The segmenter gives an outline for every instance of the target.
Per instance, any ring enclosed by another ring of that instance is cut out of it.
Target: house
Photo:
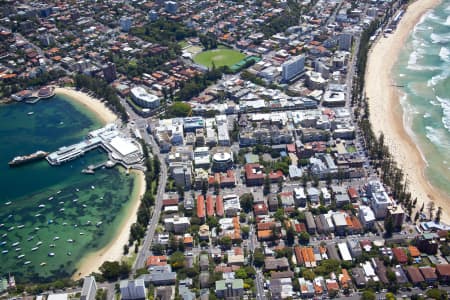
[[[437,253],[438,247],[439,245],[438,240],[439,236],[435,233],[427,232],[428,233],[424,233],[416,238],[416,242],[417,246],[420,251],[430,255],[433,255]]]
[[[326,244],[327,254],[330,259],[331,259],[340,261],[341,259],[336,248],[335,244],[328,244],[327,246]]]
[[[347,238],[347,245],[349,249],[352,256],[356,258],[362,255],[362,250],[358,239],[355,239]]]
[[[370,207],[361,205],[359,209],[359,218],[361,222],[365,229],[372,229],[375,223],[376,218],[374,213]]]
[[[317,233],[316,232],[316,225],[313,216],[311,212],[307,211],[306,213],[305,211],[306,224],[308,229],[308,233],[313,234]]]
[[[256,163],[249,163],[244,166],[245,176],[247,186],[254,186],[263,185],[265,178],[264,168],[263,166]]]
[[[157,266],[162,266],[167,265],[167,256],[163,255],[165,256],[149,256],[147,259],[146,266],[147,268]]]
[[[393,248],[392,250],[394,257],[397,261],[398,263],[402,264],[406,264],[408,261],[408,257],[404,249],[396,247],[397,248]]]
[[[436,269],[432,267],[420,267],[419,270],[421,273],[426,283],[431,284],[437,281],[438,279],[438,277],[436,273]]]
[[[164,219],[164,222],[166,231],[171,232],[178,233],[176,234],[181,234],[186,232],[190,225],[190,218],[186,217],[182,217],[175,215],[176,216]]]
[[[352,277],[355,283],[355,286],[358,288],[364,288],[366,284],[366,280],[364,271],[362,268],[358,267],[352,269]]]
[[[308,199],[314,204],[318,204],[319,202],[320,193],[318,189],[314,187],[310,187],[308,188],[307,189]]]
[[[343,268],[341,274],[339,274],[339,282],[342,288],[345,289],[346,289],[351,287],[351,278],[347,270]]]
[[[265,262],[264,270],[267,271],[284,271],[289,269],[289,263],[286,257],[278,258],[270,257],[266,257],[264,262]]]
[[[292,277],[282,278],[272,278],[270,281],[270,286],[271,298],[275,300],[279,300],[288,298],[292,297],[293,293]]]
[[[425,281],[421,273],[417,267],[412,266],[408,266],[407,268],[406,266],[406,272],[408,277],[413,285],[418,285]]]
[[[302,298],[310,298],[314,296],[315,292],[314,286],[312,282],[301,277],[302,278],[298,278],[299,283],[300,287],[300,292],[302,296]]]
[[[342,242],[337,244],[338,246],[339,252],[341,255],[343,261],[352,261],[352,259],[353,259],[347,246],[347,244]]]
[[[449,284],[450,282],[450,264],[438,264],[440,265],[436,265],[436,272],[438,276],[440,282],[441,282],[445,284]]]

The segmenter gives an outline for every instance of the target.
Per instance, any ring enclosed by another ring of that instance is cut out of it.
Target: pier
[[[18,102],[22,102],[23,101],[30,104],[34,104],[38,102],[42,99],[47,99],[52,97],[55,95],[54,91],[54,87],[47,86],[37,90],[24,90],[12,95],[11,96],[12,99]]]
[[[121,164],[126,168],[142,169],[143,153],[140,144],[133,140],[124,136],[118,129],[115,124],[110,124],[98,130],[91,131],[86,139],[76,144],[61,147],[56,151],[49,154],[46,158],[50,165],[56,166],[73,160],[84,155],[86,153],[100,147],[108,153],[108,161],[100,164],[90,166],[82,171],[84,174],[94,174],[96,169],[104,166],[108,167],[112,167],[117,164]]]

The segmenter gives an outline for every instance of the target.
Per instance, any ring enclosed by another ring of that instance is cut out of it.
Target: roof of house
[[[421,273],[417,267],[412,266],[408,266],[406,269],[408,276],[413,284],[415,284],[420,283],[424,281],[424,279]]]
[[[425,280],[433,280],[437,279],[436,271],[435,268],[429,267],[420,267],[419,269],[423,276]]]
[[[420,252],[417,247],[413,246],[409,246],[408,249],[409,252],[412,257],[419,257],[421,253]]]
[[[147,267],[154,266],[159,266],[166,265],[167,263],[167,256],[149,256],[147,259],[146,265]]]
[[[441,265],[436,265],[436,269],[437,273],[441,276],[450,276],[450,264],[439,264]]]
[[[205,210],[205,204],[203,195],[198,195],[197,200],[197,214],[198,218],[204,218],[206,213]]]
[[[399,263],[406,263],[408,260],[407,254],[405,252],[402,248],[395,247],[397,248],[392,248],[392,251],[395,257]]]

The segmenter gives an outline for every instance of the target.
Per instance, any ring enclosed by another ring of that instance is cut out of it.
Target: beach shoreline
[[[408,187],[413,199],[417,197],[416,209],[420,209],[423,203],[427,204],[430,200],[435,202],[435,208],[442,207],[441,221],[450,224],[450,197],[431,185],[425,174],[427,163],[416,142],[413,131],[410,129],[409,122],[400,102],[401,92],[393,81],[391,72],[406,41],[416,25],[427,12],[440,4],[442,0],[418,0],[409,6],[394,32],[386,37],[381,37],[372,47],[369,53],[365,77],[365,90],[370,110],[370,121],[376,137],[382,132],[392,155],[399,167],[403,169],[408,183]]]
[[[80,104],[96,115],[96,117],[102,121],[105,124],[113,123],[118,119],[117,115],[112,112],[106,105],[99,100],[94,98],[83,92],[73,89],[69,88],[55,87],[55,93],[66,97]]]
[[[120,261],[123,256],[123,246],[128,243],[131,225],[137,221],[137,213],[143,196],[146,190],[145,176],[143,172],[133,170],[132,173],[136,174],[136,179],[135,188],[138,191],[133,191],[134,195],[132,202],[121,223],[119,226],[119,230],[115,236],[106,246],[101,249],[88,254],[82,258],[77,267],[75,272],[72,277],[73,280],[78,280],[94,272],[98,272],[101,265],[106,261]]]

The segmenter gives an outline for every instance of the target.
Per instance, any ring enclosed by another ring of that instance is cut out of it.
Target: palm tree
[[[433,219],[433,215],[435,207],[435,203],[433,201],[429,201],[431,202],[428,202],[427,208],[429,213],[429,219],[431,220]]]

